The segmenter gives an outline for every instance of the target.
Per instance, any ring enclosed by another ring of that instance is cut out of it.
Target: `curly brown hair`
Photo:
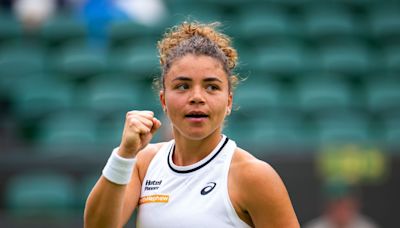
[[[171,28],[164,34],[163,39],[158,42],[159,57],[162,68],[161,85],[158,86],[162,88],[164,87],[164,77],[170,69],[171,65],[175,60],[188,54],[205,55],[212,57],[218,60],[222,63],[224,69],[228,75],[229,87],[231,88],[235,86],[237,82],[237,77],[232,72],[236,66],[238,57],[237,52],[231,45],[231,39],[226,35],[217,30],[221,23],[216,22],[208,24],[204,24],[197,22],[186,22],[186,21],[181,24]]]

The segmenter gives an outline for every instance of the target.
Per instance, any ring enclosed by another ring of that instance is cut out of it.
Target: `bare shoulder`
[[[237,148],[233,156],[230,169],[229,180],[233,180],[234,187],[236,188],[233,195],[234,205],[238,205],[241,211],[250,216],[252,224],[256,227],[291,227],[295,228],[299,227],[297,219],[286,188],[281,178],[271,165],[263,161],[256,158],[243,149]]]
[[[143,180],[151,161],[157,153],[161,148],[162,146],[166,144],[166,142],[160,142],[162,143],[150,144],[149,144],[136,155],[137,162],[137,166],[139,173],[139,177],[141,181]]]
[[[247,184],[252,184],[252,185],[256,184],[269,185],[274,186],[276,181],[281,181],[281,179],[277,173],[271,165],[263,161],[256,158],[248,152],[240,148],[237,148],[233,156],[230,170],[234,176],[237,181],[238,179],[240,186],[252,188]]]

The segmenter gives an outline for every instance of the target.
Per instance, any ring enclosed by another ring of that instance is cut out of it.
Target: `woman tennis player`
[[[84,218],[85,227],[121,227],[127,223],[135,209],[138,209],[137,220],[138,227],[219,227],[270,227],[289,228],[300,227],[286,189],[281,179],[270,165],[253,157],[250,153],[236,146],[235,142],[221,133],[225,117],[231,113],[233,97],[233,88],[237,78],[232,74],[237,60],[237,54],[228,37],[217,30],[217,23],[205,24],[185,22],[169,30],[158,44],[162,74],[160,81],[161,86],[159,95],[162,106],[172,125],[173,140],[155,144],[148,144],[161,124],[151,111],[131,111],[127,113],[121,143],[113,152],[103,170],[102,175],[91,192],[87,200]]]

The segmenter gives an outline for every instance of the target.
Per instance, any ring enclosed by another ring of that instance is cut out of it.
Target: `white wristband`
[[[119,148],[118,147],[113,150],[113,151],[106,164],[102,172],[103,176],[108,180],[113,183],[121,185],[125,185],[129,183],[132,175],[133,167],[136,162],[135,158],[128,159],[122,157],[117,154]]]

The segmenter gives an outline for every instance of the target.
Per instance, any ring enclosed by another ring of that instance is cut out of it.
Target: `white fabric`
[[[223,136],[221,141],[216,147],[207,157],[192,165],[188,166],[177,166],[172,163],[172,153],[174,145],[173,140],[163,146],[153,159],[150,164],[142,184],[142,188],[137,220],[137,226],[143,228],[153,228],[159,227],[168,228],[189,227],[193,228],[200,227],[216,227],[220,228],[237,227],[250,227],[239,218],[234,209],[229,198],[228,191],[228,173],[231,161],[236,145],[234,141],[231,140],[225,141],[227,136]],[[222,150],[219,153],[219,149],[223,146]]]
[[[343,228],[378,228],[379,226],[377,225],[370,219],[361,215],[357,215]],[[304,225],[305,228],[335,228],[337,227],[328,217],[322,216],[311,221]]]
[[[118,155],[117,152],[119,148],[115,148],[112,153],[105,166],[102,172],[103,176],[108,180],[113,183],[121,185],[125,185],[129,183],[131,179],[134,164],[135,164],[136,160],[135,158],[131,158],[131,159],[124,158]]]

